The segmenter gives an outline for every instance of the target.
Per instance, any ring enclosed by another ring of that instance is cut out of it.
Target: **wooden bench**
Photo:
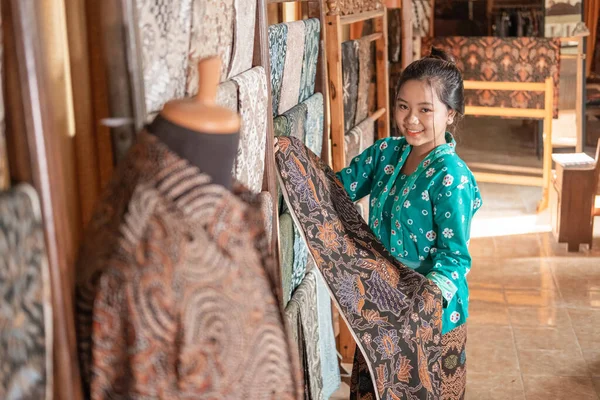
[[[595,159],[591,158],[584,153],[562,154],[556,154],[552,156],[556,166],[553,174],[550,194],[552,230],[558,242],[568,244],[568,251],[579,251],[579,244],[586,243],[592,248],[593,234],[593,224],[595,216],[600,216],[600,206],[596,200],[598,190],[600,173],[600,140],[598,140]]]

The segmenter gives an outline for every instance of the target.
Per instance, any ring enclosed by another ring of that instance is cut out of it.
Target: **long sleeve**
[[[465,174],[460,177],[449,173],[437,178],[442,180],[437,183],[436,188],[431,190],[431,196],[434,206],[434,229],[436,237],[436,250],[433,254],[433,270],[426,276],[439,286],[442,292],[445,306],[451,303],[458,291],[468,295],[466,277],[471,267],[471,259],[468,249],[468,245],[470,238],[470,230],[472,217],[481,206],[481,198],[477,188]],[[456,323],[464,317],[457,312],[448,317],[451,322]]]
[[[344,186],[351,200],[356,201],[370,194],[376,168],[376,164],[378,160],[378,154],[381,143],[378,141],[373,145],[366,149],[351,161],[350,165],[335,174]]]

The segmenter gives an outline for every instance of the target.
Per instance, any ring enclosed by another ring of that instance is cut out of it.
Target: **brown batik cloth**
[[[442,336],[442,351],[441,394],[438,400],[463,400],[465,395],[466,385],[466,350],[467,328],[465,323]],[[373,384],[370,378],[367,366],[362,353],[357,349],[355,353],[354,363],[351,380],[351,400],[370,400],[375,398],[375,394]]]
[[[119,168],[97,207],[79,256],[76,290],[76,318],[80,361],[85,390],[92,399],[136,398],[153,399],[302,399],[302,383],[299,367],[285,332],[282,311],[276,296],[275,265],[269,252],[258,198],[238,185],[231,191],[210,182],[210,177],[171,151],[155,137],[143,131]]]
[[[558,106],[560,67],[560,38],[543,38],[521,37],[517,38],[481,37],[435,37],[437,38],[422,38],[422,56],[429,54],[432,45],[450,53],[455,59],[457,66],[462,73],[464,80],[488,81],[525,82],[544,82],[547,77],[552,77],[554,81],[554,95],[553,108],[554,118],[558,118]],[[545,105],[543,93],[524,91],[510,91],[466,90],[465,95],[465,104],[471,106],[506,107],[543,109]]]
[[[395,259],[375,237],[360,215],[333,171],[304,146],[302,142],[292,137],[279,137],[279,150],[276,154],[276,164],[279,171],[282,189],[292,216],[300,229],[315,263],[328,288],[335,303],[347,322],[366,363],[366,367],[376,390],[374,399],[396,399],[409,398],[419,400],[439,399],[441,392],[441,355],[442,351],[441,326],[442,303],[440,290],[427,279]]]

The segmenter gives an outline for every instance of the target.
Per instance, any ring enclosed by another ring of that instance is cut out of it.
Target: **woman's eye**
[[[427,108],[423,108],[421,111],[421,112],[426,113],[428,113],[432,111],[431,109]]]
[[[398,108],[401,110],[406,110],[409,108],[405,105],[403,104],[399,104],[401,105],[398,105]]]

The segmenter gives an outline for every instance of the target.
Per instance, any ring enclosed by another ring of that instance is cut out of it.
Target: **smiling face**
[[[395,120],[401,132],[406,138],[408,143],[422,152],[430,151],[438,145],[445,144],[445,134],[447,126],[453,123],[455,112],[442,103],[434,89],[428,82],[419,80],[409,80],[402,85],[398,93],[395,110]]]

